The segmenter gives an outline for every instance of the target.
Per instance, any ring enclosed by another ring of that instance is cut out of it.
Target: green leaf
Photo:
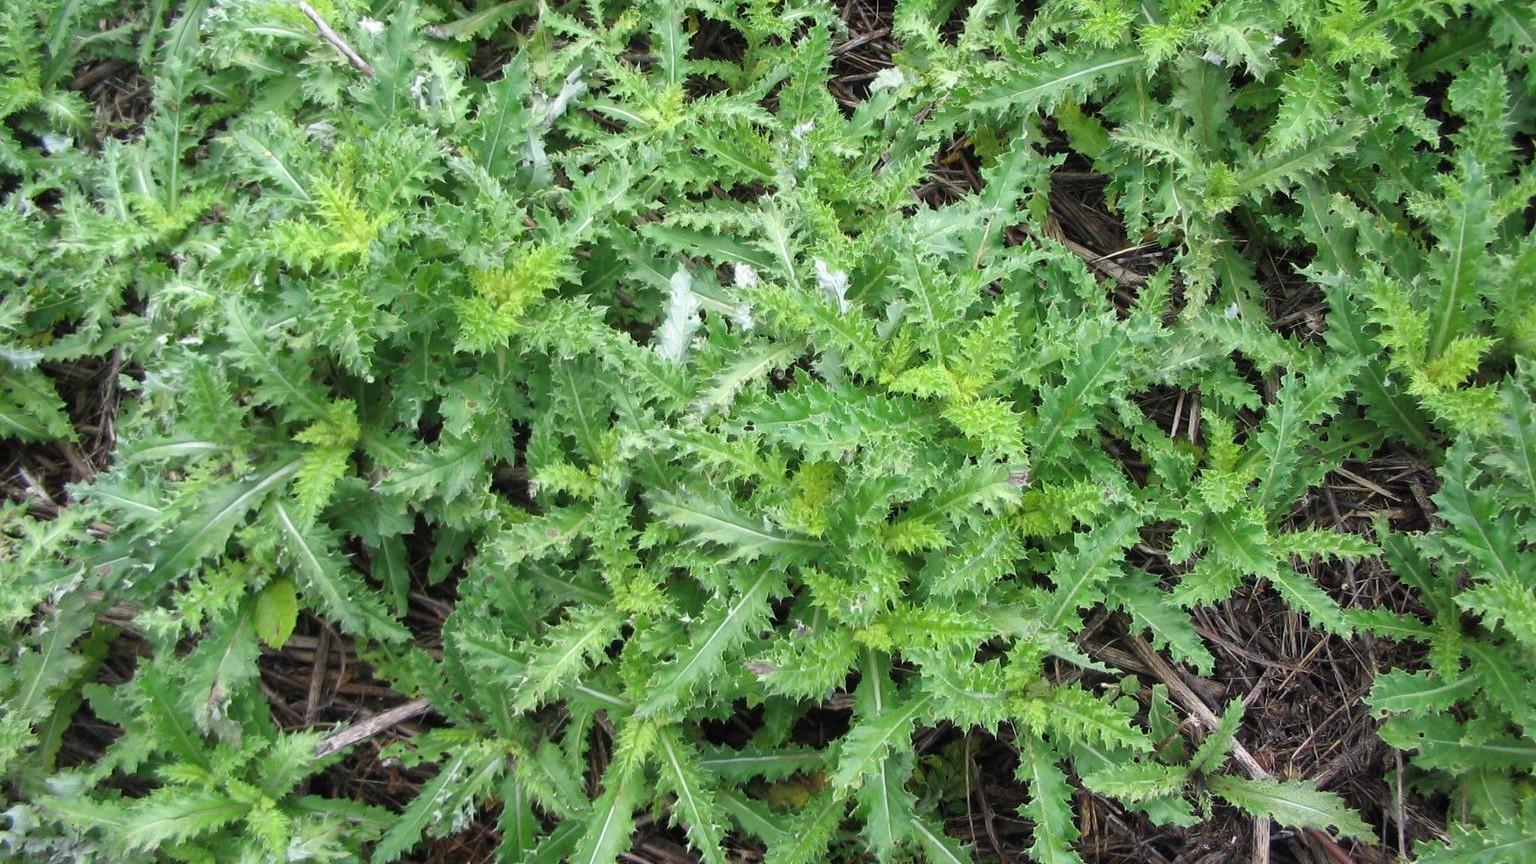
[[[162,580],[168,582],[183,575],[202,559],[222,552],[235,528],[269,491],[298,470],[303,461],[295,460],[270,470],[266,475],[256,479],[224,485],[203,496],[206,503],[198,510],[188,515],[157,550],[155,569]]]
[[[1506,407],[1502,417],[1502,439],[1488,456],[1490,465],[1502,472],[1510,481],[1517,498],[1524,497],[1524,505],[1536,511],[1536,408],[1526,387],[1515,381],[1501,389]],[[1529,381],[1536,381],[1530,365],[1522,365],[1522,376]]]
[[[423,28],[423,32],[436,38],[464,41],[469,39],[488,26],[496,23],[512,10],[521,8],[526,5],[526,0],[506,0],[508,1],[483,8],[447,23]]]
[[[468,814],[478,799],[490,790],[507,767],[507,756],[492,742],[478,742],[460,748],[421,789],[376,845],[371,860],[372,864],[385,864],[396,860],[416,846],[427,833],[441,837],[453,829],[459,814]]]
[[[857,786],[858,808],[865,818],[865,834],[877,858],[882,862],[893,860],[900,844],[910,837],[913,819],[913,796],[906,791],[905,786],[912,773],[912,759],[906,754],[907,732],[899,732],[891,742],[891,754],[872,756],[878,762],[872,770],[865,770],[853,781]],[[842,740],[839,750],[838,773],[844,770],[843,759],[849,755],[848,748],[867,745],[870,741],[855,742],[855,735],[866,736],[869,725],[886,723],[890,715],[899,711],[893,703],[897,694],[889,673],[890,659],[866,648],[862,653],[861,678],[856,697],[860,717]]]
[[[215,623],[193,651],[184,660],[187,670],[187,697],[199,726],[206,731],[216,731],[223,735],[229,734],[225,722],[228,703],[258,675],[257,661],[260,651],[253,625],[252,604],[243,603],[228,620]]]
[[[156,792],[138,802],[129,809],[123,834],[124,839],[130,848],[149,850],[168,842],[183,842],[230,824],[246,815],[251,806],[216,792],[171,787]]]
[[[1507,580],[1493,580],[1470,588],[1457,595],[1455,602],[1461,609],[1482,615],[1484,626],[1491,628],[1501,626],[1528,650],[1536,650],[1536,596],[1525,585]]]
[[[863,783],[871,772],[878,771],[893,749],[910,739],[913,721],[928,707],[929,697],[924,695],[907,699],[900,707],[888,708],[879,714],[855,725],[841,740],[837,762],[829,781],[835,789],[844,790],[854,788]]]
[[[1432,226],[1439,243],[1435,262],[1441,288],[1437,302],[1430,336],[1428,357],[1432,360],[1441,356],[1452,339],[1462,331],[1468,318],[1470,305],[1476,300],[1484,256],[1495,226],[1490,210],[1490,192],[1483,166],[1472,158],[1463,158],[1456,181],[1448,185],[1448,212]]]
[[[91,616],[78,597],[68,597],[55,614],[46,619],[46,632],[27,650],[22,651],[13,662],[14,677],[10,679],[6,700],[8,711],[26,723],[40,722],[52,708],[52,695],[81,666],[81,658],[70,650],[89,625]]]
[[[136,677],[138,697],[142,700],[144,715],[154,733],[153,741],[156,748],[172,754],[187,764],[207,767],[210,756],[209,750],[182,709],[179,699],[181,692],[175,679],[159,667],[148,667]]]
[[[1223,712],[1217,726],[1209,731],[1191,759],[1189,764],[1190,770],[1203,773],[1209,773],[1218,770],[1226,761],[1236,740],[1236,734],[1241,725],[1244,712],[1244,703],[1240,699],[1231,701]]]
[[[303,528],[293,519],[284,503],[279,500],[272,504],[274,518],[307,591],[317,600],[320,608],[349,632],[387,641],[402,641],[409,637],[408,631],[390,616],[377,595],[346,565],[337,559],[331,550],[335,541],[321,528]]]
[[[1050,688],[1042,698],[1025,698],[1016,702],[1019,723],[1034,729],[1053,733],[1061,740],[1099,742],[1106,746],[1137,751],[1151,750],[1151,743],[1133,722],[1131,713],[1125,704],[1115,702],[1109,695],[1097,696],[1077,685],[1061,685]]]
[[[24,441],[73,440],[77,437],[62,400],[57,393],[52,382],[41,371],[33,369],[21,371],[9,370],[0,376],[0,438],[10,437]]]
[[[687,643],[679,649],[675,657],[656,671],[646,688],[647,694],[635,711],[638,716],[652,716],[687,700],[693,687],[702,679],[718,673],[724,662],[724,655],[752,636],[770,615],[769,598],[781,582],[782,576],[764,567],[742,592],[727,602],[722,597],[711,600],[690,631]]]
[[[695,256],[707,258],[717,263],[738,263],[748,265],[759,271],[770,272],[775,266],[774,258],[765,250],[733,239],[727,235],[658,223],[644,226],[643,233],[645,237],[667,248]]]
[[[779,842],[768,849],[763,864],[816,864],[826,860],[826,850],[846,809],[843,798],[829,793],[823,793],[809,801],[798,815],[786,826]]]
[[[797,772],[809,774],[821,768],[827,758],[821,750],[810,748],[790,748],[770,750],[714,748],[706,750],[699,762],[700,768],[725,781],[736,782],[757,777],[780,781]]]
[[[1114,383],[1124,375],[1124,366],[1119,354],[1126,342],[1126,332],[1116,329],[1081,349],[1076,361],[1070,365],[1065,384],[1044,391],[1036,428],[1026,433],[1026,439],[1032,444],[1031,455],[1036,466],[1043,466],[1056,457],[1058,449],[1093,425],[1093,411],[1106,400]]]
[[[393,604],[396,615],[404,615],[407,604],[411,577],[403,539],[398,535],[383,537],[376,547],[369,549],[369,559],[372,566],[371,574],[374,579],[383,583]]]
[[[706,493],[685,494],[657,491],[648,496],[650,505],[655,513],[671,525],[690,529],[692,542],[718,544],[731,550],[726,560],[743,559],[749,561],[769,553],[791,559],[808,559],[823,547],[820,542],[796,537],[771,525],[766,518],[754,518],[739,511],[729,499]]]
[[[1480,682],[1483,695],[1529,735],[1536,731],[1536,694],[1532,690],[1529,675],[1516,667],[1514,660],[1508,653],[1479,640],[1468,640],[1465,645],[1473,676]]]
[[[984,173],[984,186],[976,201],[978,212],[968,220],[979,227],[968,249],[968,257],[975,265],[981,261],[985,252],[1003,245],[1003,232],[1009,225],[1022,219],[1017,203],[1027,194],[1040,192],[1049,188],[1048,172],[1051,162],[1040,155],[1030,144],[1019,139],[1010,150],[999,157],[996,164]]]
[[[477,164],[493,177],[507,177],[515,174],[522,153],[528,142],[527,129],[530,120],[528,107],[529,87],[526,55],[519,53],[501,68],[501,77],[489,86],[481,99],[475,119],[476,133],[471,137],[469,146]],[[500,8],[513,4],[501,4]]]
[[[419,24],[415,0],[408,0],[393,10],[378,53],[371,62],[375,71],[373,91],[373,104],[380,118],[386,120],[405,110],[412,102],[410,72],[417,54],[413,49]]]
[[[1286,192],[1309,176],[1325,172],[1339,156],[1350,151],[1365,128],[1363,123],[1349,120],[1332,131],[1319,135],[1296,147],[1267,156],[1253,158],[1235,179],[1236,187],[1251,199],[1260,199],[1264,193]]]
[[[1131,616],[1133,627],[1150,632],[1154,646],[1168,651],[1175,660],[1187,663],[1201,675],[1209,675],[1214,667],[1214,658],[1209,652],[1186,612],[1180,609],[1169,594],[1159,590],[1152,575],[1140,570],[1130,570],[1120,574],[1111,587],[1110,594],[1116,605]]]
[[[684,826],[691,845],[708,864],[725,864],[724,842],[725,816],[714,800],[713,783],[703,770],[693,749],[676,738],[672,730],[662,730],[658,737],[661,780],[657,788],[673,795],[672,816],[673,824]]]
[[[518,864],[568,864],[571,855],[576,846],[583,838],[583,825],[575,820],[567,820],[559,824],[531,851],[520,860]]]
[[[1292,608],[1304,614],[1309,624],[1336,635],[1347,636],[1353,633],[1353,625],[1344,609],[1321,589],[1307,572],[1282,566],[1267,574],[1269,581]]]
[[[768,441],[803,450],[806,456],[813,459],[839,459],[847,452],[865,448],[872,450],[901,447],[907,439],[919,432],[928,414],[916,401],[903,397],[875,397],[859,389],[836,387],[819,382],[801,381],[795,387],[782,393],[773,401],[738,415],[741,421],[751,423],[754,431]]]
[[[738,393],[751,382],[775,369],[781,368],[794,360],[798,349],[785,345],[764,345],[746,352],[717,373],[699,395],[695,408],[702,413],[727,409]]]
[[[231,342],[230,357],[241,367],[253,375],[258,383],[254,391],[258,401],[285,409],[302,408],[300,414],[309,420],[322,420],[330,413],[316,387],[299,370],[306,359],[304,353],[294,352],[279,353],[269,349],[275,340],[270,330],[261,328],[240,300],[231,298],[225,302],[226,333]]]
[[[1476,692],[1477,681],[1473,676],[1462,676],[1448,682],[1428,672],[1409,672],[1402,669],[1376,675],[1366,701],[1378,716],[1390,714],[1404,714],[1418,716],[1447,710],[1460,700]]]
[[[1326,130],[1340,113],[1339,90],[1340,81],[1337,75],[1314,59],[1307,61],[1286,75],[1281,84],[1281,103],[1275,119],[1267,134],[1270,152],[1284,151],[1298,145],[1315,134]]]
[[[249,129],[238,129],[231,134],[231,141],[251,158],[260,172],[300,202],[312,203],[312,195],[298,177],[303,173],[301,169],[292,164],[288,153],[277,149],[282,146],[265,139]]]
[[[488,453],[487,442],[477,439],[450,439],[442,441],[435,447],[413,452],[406,462],[391,469],[377,487],[381,493],[402,496],[407,499],[439,498],[445,502],[452,501],[468,492],[474,486],[486,482],[482,470]]]
[[[1303,379],[1288,371],[1256,439],[1257,448],[1245,448],[1245,462],[1258,464],[1259,485],[1256,494],[1256,504],[1267,514],[1288,506],[1304,486],[1306,476],[1302,469],[1312,441],[1311,427],[1320,423],[1336,410],[1358,368],[1356,361],[1348,360],[1315,368]]]
[[[497,822],[497,827],[501,831],[502,841],[497,851],[499,861],[512,861],[521,859],[525,853],[531,850],[539,827],[537,817],[522,784],[514,774],[510,773],[503,778],[501,791],[498,796],[502,802],[502,810]]]
[[[1316,790],[1304,782],[1241,778],[1228,775],[1217,775],[1207,779],[1208,787],[1212,793],[1245,812],[1268,818],[1286,827],[1326,829],[1333,828],[1342,836],[1370,842],[1376,842],[1376,834],[1335,793]]]
[[[1358,358],[1364,361],[1359,378],[1357,398],[1365,405],[1375,421],[1384,423],[1417,450],[1423,451],[1431,446],[1433,431],[1416,402],[1391,380],[1384,357],[1357,299],[1347,291],[1352,282],[1340,279],[1325,279],[1323,283],[1329,306],[1328,328],[1325,335],[1328,345],[1345,356]]]
[[[911,833],[916,837],[927,856],[927,860],[933,864],[971,864],[975,860],[964,847],[943,833],[942,829],[921,817],[915,817],[911,824]]]
[[[1188,778],[1188,769],[1177,765],[1168,765],[1152,762],[1130,762],[1119,765],[1114,765],[1083,777],[1084,785],[1096,793],[1132,803],[1138,803],[1153,799],[1180,795]]]
[[[297,622],[298,606],[294,583],[290,579],[280,577],[269,582],[256,597],[254,608],[254,622],[256,635],[268,646],[280,650],[291,634]]]
[[[683,11],[679,4],[667,0],[661,4],[661,11],[655,23],[656,37],[652,43],[659,57],[666,84],[670,86],[679,86],[683,80],[689,41],[682,25]]]
[[[1080,57],[1036,61],[1021,65],[1008,81],[985,89],[969,98],[964,105],[965,110],[972,112],[1007,111],[1023,114],[1032,113],[1042,108],[1049,109],[1072,93],[1087,92],[1095,85],[1125,74],[1143,63],[1141,51],[1123,49]]]
[[[1439,769],[1458,773],[1477,768],[1516,768],[1527,771],[1536,766],[1536,743],[1492,732],[1478,732],[1464,728],[1463,724],[1451,716],[1432,714],[1422,718],[1403,716],[1390,719],[1379,728],[1379,736],[1389,745],[1405,751],[1418,751],[1413,762],[1424,769]]]
[[[722,789],[719,795],[719,801],[721,806],[744,832],[763,841],[770,847],[782,846],[788,842],[788,836],[777,820],[770,815],[766,806],[729,789]]]
[[[1081,864],[1082,860],[1072,847],[1079,834],[1071,807],[1072,793],[1065,776],[1057,764],[1061,756],[1037,738],[1020,746],[1020,762],[1017,772],[1018,779],[1028,784],[1030,799],[1019,808],[1019,813],[1033,823],[1033,842],[1029,849],[1031,857],[1042,864]]]
[[[619,854],[627,849],[634,822],[634,809],[641,799],[641,782],[639,777],[624,776],[608,779],[604,793],[593,803],[593,811],[587,822],[585,832],[569,860],[570,864],[614,864]]]
[[[1126,548],[1134,543],[1142,520],[1138,513],[1123,513],[1106,525],[1077,536],[1072,552],[1058,553],[1050,577],[1057,587],[1051,596],[1045,612],[1045,624],[1053,629],[1067,622],[1077,611],[1098,601],[1102,596],[1098,586],[1104,583],[1119,580],[1121,572],[1120,563]]]
[[[1512,514],[1502,508],[1497,498],[1483,493],[1478,489],[1479,473],[1472,463],[1472,446],[1468,437],[1461,437],[1449,451],[1442,472],[1443,482],[1440,490],[1432,498],[1438,506],[1438,515],[1452,525],[1457,532],[1448,540],[1479,564],[1484,579],[1528,586],[1532,583],[1531,563],[1519,555]]]
[[[581,606],[573,610],[566,619],[550,629],[542,643],[531,651],[525,664],[522,684],[517,688],[512,701],[515,710],[525,712],[540,706],[558,689],[572,682],[593,663],[618,636],[623,621],[616,610],[601,606]]]
[[[1536,811],[1527,802],[1524,816],[1508,820],[1489,820],[1485,827],[1476,828],[1461,822],[1452,827],[1448,842],[1434,842],[1415,845],[1416,861],[1420,864],[1528,864],[1536,859]]]

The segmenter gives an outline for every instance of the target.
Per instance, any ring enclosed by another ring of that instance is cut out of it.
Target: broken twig
[[[374,77],[375,73],[372,67],[337,33],[328,24],[312,6],[302,0],[298,4],[298,8],[314,23],[320,36],[344,55],[351,64],[368,77]]]
[[[346,748],[376,735],[392,727],[422,714],[432,708],[426,698],[420,698],[408,702],[355,724],[323,740],[316,746],[316,759]]]

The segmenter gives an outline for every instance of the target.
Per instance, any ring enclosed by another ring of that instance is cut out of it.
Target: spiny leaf
[[[155,567],[163,573],[165,579],[175,578],[203,558],[220,553],[237,524],[275,487],[299,469],[301,462],[296,460],[272,469],[264,476],[241,483],[228,484],[205,496],[206,503],[198,510],[186,517],[179,527],[163,542],[156,557]]]
[[[1085,776],[1084,784],[1098,794],[1109,796],[1127,802],[1138,803],[1155,798],[1174,796],[1181,792],[1187,779],[1187,769],[1176,765],[1168,765],[1152,762],[1132,762],[1113,766]]]
[[[726,499],[705,493],[687,495],[655,491],[650,497],[651,507],[670,524],[691,529],[693,541],[697,543],[710,542],[724,546],[731,550],[728,561],[741,558],[749,561],[764,554],[772,553],[794,559],[807,558],[823,547],[819,542],[798,538],[771,525],[766,518],[755,519],[739,511]]]
[[[747,639],[769,614],[768,599],[782,577],[770,569],[763,568],[741,593],[729,601],[715,600],[700,617],[690,634],[688,643],[678,651],[674,659],[659,668],[647,688],[647,696],[636,709],[639,716],[649,716],[665,710],[686,698],[696,683],[720,669],[725,653]]]
[[[781,820],[776,820],[769,814],[766,806],[731,790],[722,790],[719,797],[721,806],[744,832],[763,841],[771,847],[784,845],[787,841],[788,835],[780,825]]]
[[[781,346],[764,345],[747,352],[716,374],[699,396],[695,406],[702,412],[727,409],[740,391],[754,380],[793,361],[796,350],[791,346]]]
[[[40,370],[26,370],[21,372],[7,371],[0,379],[0,438],[13,437],[24,441],[73,440],[76,436],[63,402],[51,381]]]
[[[1143,62],[1142,53],[1134,49],[1105,52],[1080,58],[1055,61],[1038,61],[1024,65],[1010,80],[985,89],[969,98],[965,107],[970,111],[997,111],[1006,109],[1023,113],[1031,113],[1043,107],[1050,108],[1071,92],[1085,90],[1092,85],[1126,72]]]
[[[1324,172],[1337,157],[1349,151],[1365,127],[1360,122],[1347,122],[1334,130],[1317,136],[1305,143],[1267,157],[1253,159],[1250,165],[1238,174],[1235,182],[1236,188],[1246,191],[1251,198],[1265,192],[1284,192],[1310,175]]]
[[[1495,500],[1476,491],[1478,472],[1471,460],[1471,447],[1469,439],[1462,437],[1448,453],[1443,472],[1444,481],[1440,490],[1433,497],[1439,508],[1437,514],[1457,529],[1452,542],[1481,565],[1487,579],[1529,584],[1526,572],[1532,565],[1518,554],[1511,514],[1497,511],[1498,505]]]
[[[1066,382],[1061,386],[1047,390],[1043,398],[1037,427],[1025,434],[1032,445],[1032,458],[1037,465],[1046,464],[1056,456],[1057,450],[1092,425],[1092,411],[1103,402],[1111,384],[1123,373],[1123,366],[1117,363],[1117,357],[1125,342],[1125,334],[1117,329],[1083,348],[1077,362],[1070,365]]]
[[[735,750],[719,748],[705,750],[699,761],[700,767],[723,780],[736,781],[758,777],[770,780],[781,780],[796,772],[811,773],[819,769],[825,761],[825,754],[820,750],[809,748],[790,748],[779,750],[757,750],[753,749]]]
[[[930,862],[934,864],[970,864],[975,860],[964,847],[944,834],[941,829],[922,817],[914,817],[911,826],[912,834],[918,839]]]
[[[1149,631],[1155,646],[1169,651],[1174,658],[1187,663],[1201,675],[1209,675],[1214,666],[1214,660],[1186,613],[1177,607],[1170,596],[1159,590],[1151,576],[1143,571],[1136,570],[1122,573],[1113,586],[1111,594],[1116,604],[1131,617],[1134,626]]]
[[[672,808],[674,824],[681,823],[686,829],[690,844],[709,864],[723,864],[725,859],[723,846],[724,816],[714,801],[712,785],[691,747],[675,739],[671,733],[663,730],[658,738],[662,778],[661,788],[675,796]]]
[[[232,298],[225,302],[226,332],[232,342],[231,359],[254,375],[259,383],[255,391],[258,398],[268,404],[279,406],[286,411],[296,408],[312,420],[326,417],[327,411],[313,384],[297,371],[304,355],[279,355],[269,349],[272,338],[269,331],[261,328],[241,301]]]
[[[431,780],[425,783],[375,847],[371,864],[388,864],[413,849],[428,832],[441,837],[473,808],[477,799],[490,790],[507,766],[506,755],[497,749],[494,742],[479,742],[475,745],[463,747],[448,760]]]
[[[1036,739],[1020,747],[1020,762],[1017,772],[1018,778],[1029,785],[1029,800],[1019,808],[1019,813],[1033,822],[1033,841],[1029,851],[1032,857],[1043,864],[1081,864],[1081,859],[1071,846],[1079,835],[1071,809],[1071,791],[1057,763],[1060,758],[1048,745]]]
[[[490,175],[500,177],[511,173],[526,141],[525,130],[529,121],[527,100],[528,92],[527,63],[525,55],[520,53],[502,67],[500,78],[488,87],[485,96],[481,99],[476,119],[478,132],[471,140],[470,147],[479,165]]]
[[[1095,602],[1099,594],[1097,586],[1113,579],[1117,580],[1120,572],[1118,562],[1124,551],[1135,539],[1141,520],[1136,513],[1126,513],[1117,517],[1107,525],[1078,536],[1072,552],[1058,554],[1051,575],[1057,587],[1046,610],[1046,624],[1051,627],[1059,626],[1080,609]]]
[[[1135,751],[1148,751],[1152,745],[1131,721],[1131,715],[1122,702],[1118,704],[1105,697],[1098,697],[1076,685],[1053,686],[1041,697],[1028,696],[1015,701],[1019,724],[1040,732],[1049,732],[1066,740],[1096,741],[1104,745]]]
[[[1228,704],[1215,728],[1209,730],[1190,761],[1190,769],[1199,772],[1213,772],[1221,768],[1232,751],[1244,714],[1244,706],[1242,700],[1233,700]]]
[[[825,859],[825,852],[837,827],[839,819],[846,809],[843,798],[829,793],[824,793],[807,803],[799,815],[790,822],[779,842],[769,849],[763,864],[813,864]]]
[[[1379,716],[1387,714],[1407,714],[1411,716],[1421,716],[1427,713],[1447,710],[1458,701],[1476,691],[1476,680],[1470,676],[1462,676],[1450,681],[1440,679],[1427,672],[1410,672],[1403,670],[1395,670],[1376,677],[1366,701]]]
[[[1434,228],[1440,241],[1437,267],[1441,288],[1429,344],[1429,357],[1433,359],[1441,356],[1450,341],[1465,324],[1470,301],[1475,298],[1485,250],[1492,237],[1494,221],[1489,211],[1490,193],[1482,166],[1472,158],[1463,159],[1446,219]]]
[[[388,641],[407,639],[409,633],[389,615],[373,592],[369,591],[355,573],[334,557],[330,550],[330,538],[318,529],[304,529],[295,521],[282,501],[277,501],[272,504],[275,520],[285,540],[285,546],[292,555],[307,587],[320,602],[323,608],[350,632]]]
[[[1249,813],[1269,818],[1287,827],[1334,828],[1342,836],[1374,842],[1376,838],[1369,826],[1334,793],[1316,790],[1304,782],[1239,778],[1231,775],[1217,775],[1208,779],[1209,790],[1229,803]]]
[[[843,737],[836,766],[829,780],[835,789],[850,789],[863,782],[870,771],[877,769],[891,751],[912,734],[911,724],[928,707],[929,696],[915,696],[896,708],[889,708],[857,725]]]
[[[1491,820],[1484,828],[1475,828],[1462,823],[1457,825],[1446,842],[1426,843],[1415,848],[1417,862],[1424,864],[1521,864],[1536,859],[1536,814],[1527,803],[1524,817],[1508,820]]]
[[[540,705],[559,688],[569,683],[583,672],[617,637],[622,620],[616,610],[599,606],[582,606],[574,609],[566,619],[550,629],[541,644],[531,649],[525,664],[523,681],[514,694],[512,704],[515,710],[528,711]]]
[[[1499,769],[1516,768],[1527,771],[1536,766],[1536,744],[1496,732],[1470,735],[1454,717],[1443,714],[1432,714],[1423,718],[1399,717],[1390,720],[1381,726],[1379,733],[1383,741],[1396,748],[1416,752],[1414,763],[1424,768],[1446,770],[1458,773],[1477,768]]]
[[[183,842],[227,825],[246,815],[251,806],[216,792],[171,787],[157,792],[135,804],[128,812],[123,837],[130,848],[149,850],[167,842]]]

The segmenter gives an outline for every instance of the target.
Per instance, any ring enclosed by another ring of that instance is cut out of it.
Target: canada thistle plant
[[[1521,1],[1049,0],[1034,6],[901,0],[889,27],[901,49],[850,105],[827,87],[848,29],[835,4],[806,0],[511,3],[17,0],[0,9],[0,272],[0,432],[14,448],[79,436],[51,369],[111,357],[124,399],[111,464],[53,508],[0,508],[6,663],[0,675],[0,775],[8,808],[0,849],[21,861],[392,861],[495,812],[501,862],[615,862],[647,810],[709,863],[760,848],[769,862],[969,860],[978,855],[943,827],[965,794],[920,764],[915,734],[940,727],[1003,736],[1015,749],[1036,862],[1079,862],[1075,789],[1091,789],[1160,824],[1196,825],[1217,801],[1279,824],[1373,844],[1375,831],[1335,793],[1248,772],[1229,754],[1265,729],[1235,702],[1204,728],[1166,690],[1098,659],[1080,637],[1100,614],[1182,668],[1209,675],[1216,660],[1190,613],[1265,584],[1312,628],[1422,643],[1423,665],[1381,672],[1368,698],[1386,743],[1410,753],[1402,782],[1448,801],[1449,837],[1416,850],[1425,862],[1536,860],[1536,411],[1536,242],[1532,238],[1536,4]],[[402,812],[308,791],[323,730],[284,729],[258,684],[258,656],[287,642],[302,612],[335,629],[399,693],[427,699],[437,720],[389,752],[437,771]],[[1343,461],[1403,449],[1439,468],[1435,524],[1417,535],[1297,523],[1297,504]],[[1049,236],[1052,174],[1069,160],[1106,178],[1106,200],[1133,240],[1167,250],[1157,273],[1119,286]],[[1381,556],[1422,605],[1414,615],[1361,607],[1301,564]],[[1283,333],[1267,313],[1258,261],[1275,262],[1327,301],[1320,335]],[[152,89],[138,117],[88,103],[73,80],[103,62],[140,70]],[[940,147],[959,139],[980,159],[979,188],[940,206],[916,196]],[[82,710],[116,731],[97,761],[65,764],[60,745]],[[450,582],[456,599],[439,634],[406,620],[411,593]],[[1199,393],[1200,431],[1163,428],[1143,396]],[[822,746],[797,731],[837,693],[852,701]],[[131,637],[138,657],[127,681],[101,684],[103,658]],[[748,731],[728,745],[709,730],[735,717]],[[108,623],[107,608],[136,610],[127,635]],[[1140,551],[1156,534],[1166,567],[1153,571]],[[731,51],[701,49],[704,32],[727,33]]]

